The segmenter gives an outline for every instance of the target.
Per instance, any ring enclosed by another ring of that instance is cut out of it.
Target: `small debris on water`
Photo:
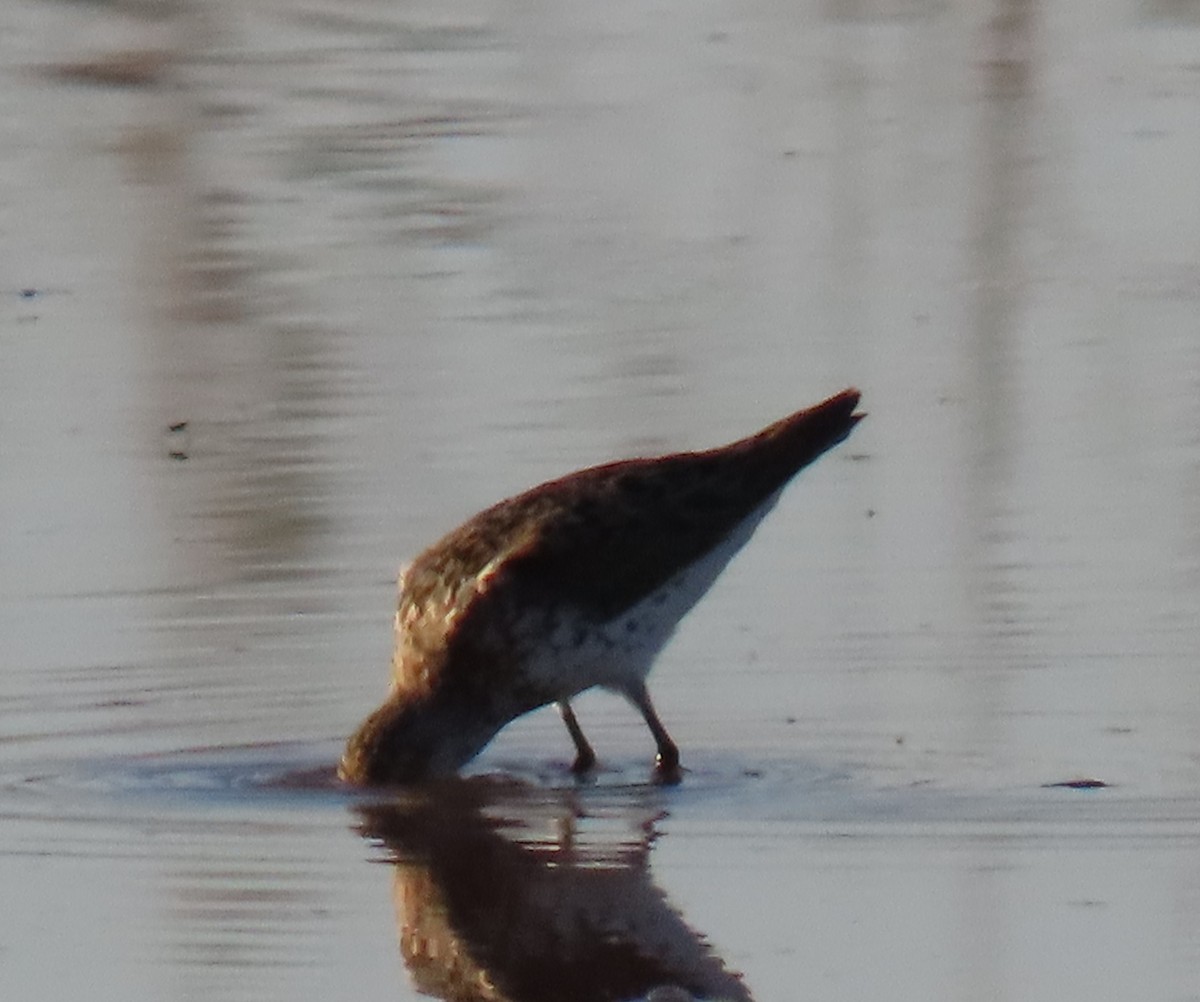
[[[190,437],[188,433],[189,422],[185,419],[167,424],[168,455],[172,460],[183,461],[189,458]]]

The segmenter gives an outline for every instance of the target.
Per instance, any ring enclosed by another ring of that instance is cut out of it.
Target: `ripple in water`
[[[48,769],[28,769],[0,780],[2,788],[81,809],[88,800],[94,806],[154,802],[174,808],[208,808],[220,805],[297,806],[342,805],[395,798],[397,789],[365,790],[347,787],[335,775],[340,742],[299,742],[185,749],[167,753],[107,758]],[[677,787],[658,784],[652,768],[642,759],[606,762],[587,778],[576,777],[565,762],[528,757],[477,761],[467,772],[465,782],[489,785],[500,798],[518,789],[524,795],[572,793],[597,803],[654,793],[670,803],[712,802],[715,806],[730,796],[740,799],[748,795],[775,799],[782,790],[792,790],[787,799],[792,802],[846,785],[845,777],[797,762],[766,762],[718,754],[693,757]]]

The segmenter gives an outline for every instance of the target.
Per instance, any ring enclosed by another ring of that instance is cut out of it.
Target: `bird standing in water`
[[[349,739],[338,772],[344,781],[362,785],[412,782],[453,773],[468,762],[510,721],[543,705],[556,703],[576,748],[575,771],[590,770],[596,759],[569,703],[574,696],[597,685],[621,693],[640,711],[657,744],[657,768],[664,779],[679,778],[679,752],[654,710],[645,681],[653,662],[683,616],[693,607],[775,504],[791,477],[848,436],[863,415],[854,412],[861,394],[849,388],[819,404],[778,421],[754,435],[719,448],[604,464],[551,481],[482,511],[419,555],[401,575],[390,695]]]

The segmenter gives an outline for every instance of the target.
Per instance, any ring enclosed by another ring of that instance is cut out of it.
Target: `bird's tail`
[[[744,452],[769,480],[777,481],[781,485],[824,453],[845,439],[865,414],[854,412],[861,395],[857,389],[849,388],[816,405],[779,420],[758,433],[736,443],[731,448]]]

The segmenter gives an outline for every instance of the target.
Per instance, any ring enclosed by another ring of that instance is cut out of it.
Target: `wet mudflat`
[[[1200,171],[1200,15],[1187,3],[913,3],[507,7],[313,2],[175,5],[170,9],[11,2],[0,22],[0,803],[0,997],[53,999],[632,998],[669,982],[710,997],[770,999],[1190,999],[1200,985],[1200,521]],[[351,794],[329,780],[342,739],[384,693],[397,565],[478,508],[548,477],[603,459],[723,443],[852,383],[871,415],[850,441],[801,477],[661,658],[651,688],[690,771],[676,789],[651,783],[651,741],[633,711],[604,694],[582,698],[577,710],[605,765],[592,784],[570,780],[570,743],[551,710],[508,729],[459,783],[390,798]]]

